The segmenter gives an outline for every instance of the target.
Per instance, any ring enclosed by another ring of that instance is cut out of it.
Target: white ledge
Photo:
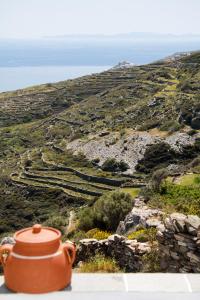
[[[121,299],[125,300],[128,299],[141,300],[163,300],[171,298],[173,299],[190,300],[200,299],[200,274],[179,274],[159,273],[149,274],[151,273],[109,274],[88,274],[84,273],[80,274],[74,273],[72,279],[72,285],[61,291],[47,294],[33,295],[11,293],[4,284],[4,280],[3,276],[0,276],[0,299],[11,299],[15,300],[22,299],[53,299],[60,300],[65,299],[74,300],[78,299],[85,300],[96,299],[94,300],[103,299],[116,300]]]

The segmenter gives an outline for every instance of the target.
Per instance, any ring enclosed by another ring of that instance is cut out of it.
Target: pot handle
[[[68,260],[71,265],[73,265],[75,258],[76,252],[76,248],[75,244],[70,241],[66,241],[63,246],[63,248],[67,257]]]
[[[9,244],[5,244],[1,246],[0,247],[0,263],[2,264],[3,268],[6,266],[6,262],[11,251],[12,251],[13,245]]]

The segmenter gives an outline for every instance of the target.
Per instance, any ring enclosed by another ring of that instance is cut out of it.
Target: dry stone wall
[[[138,224],[148,228],[153,227],[157,227],[157,240],[156,249],[159,260],[159,270],[165,272],[172,272],[183,273],[185,272],[200,273],[200,217],[193,215],[186,215],[179,213],[174,213],[170,215],[161,222],[161,214],[147,208],[142,211],[141,206],[139,210],[134,208],[125,220],[124,223],[119,226],[118,230],[123,230],[128,233],[131,227],[134,231],[134,225],[137,230]],[[77,262],[86,260],[92,257],[99,252],[105,255],[115,258],[120,267],[129,272],[140,272],[145,269],[143,257],[144,255],[155,251],[155,243],[152,249],[152,243],[147,242],[143,243],[136,240],[129,240],[121,235],[116,234],[109,237],[108,239],[99,241],[94,239],[87,239],[81,240],[78,247]],[[151,223],[147,221],[151,219]],[[157,221],[155,222],[155,216]]]
[[[122,269],[127,272],[138,272],[142,270],[143,266],[143,262],[142,257],[146,254],[150,253],[151,249],[149,242],[144,243],[140,243],[135,240],[128,240],[124,237],[117,234],[113,234],[108,239],[99,241],[95,239],[84,239],[80,241],[77,251],[76,263],[87,260],[88,259],[94,257],[95,254],[100,253],[104,254],[105,256],[109,256],[114,258]]]
[[[198,216],[192,215],[187,216],[183,214],[177,213],[172,214],[164,220],[164,224],[159,227],[157,236],[159,243],[159,252],[161,260],[161,267],[163,271],[174,272],[192,272],[196,273],[200,272],[200,219]]]
[[[156,252],[156,259],[159,264],[159,271],[168,272],[186,273],[190,272],[195,273],[200,273],[200,217],[193,215],[186,215],[179,213],[174,213],[170,215],[161,222],[160,215],[156,213],[159,222],[148,223],[149,218],[155,217],[154,212],[143,214],[141,209],[141,215],[145,218],[137,219],[135,225],[136,229],[140,222],[148,227],[157,227],[157,242],[140,242],[136,240],[129,240],[124,236],[117,234],[112,235],[104,240],[88,239],[84,239],[80,241],[77,248],[76,265],[93,257],[98,253],[102,253],[106,256],[113,257],[124,271],[129,272],[141,272],[145,270],[145,264],[148,263],[144,258],[144,256]],[[14,241],[12,237],[6,237],[1,241],[1,245],[8,243],[13,245]],[[135,216],[136,211],[134,210],[133,216]],[[140,213],[138,209],[136,213]]]

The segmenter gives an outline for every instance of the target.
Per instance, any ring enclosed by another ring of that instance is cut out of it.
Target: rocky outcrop
[[[117,262],[119,266],[127,272],[138,272],[142,270],[143,266],[143,262],[142,257],[146,254],[150,253],[151,249],[149,242],[141,243],[136,240],[128,240],[124,237],[117,234],[113,234],[105,240],[101,240],[99,241],[95,239],[84,239],[80,241],[78,246],[77,253],[76,263],[79,263],[80,261],[84,261],[92,257],[98,253],[102,253],[106,256],[113,257]]]
[[[142,228],[157,227],[161,224],[163,213],[161,210],[157,209],[152,209],[147,206],[144,201],[144,197],[139,197],[134,199],[134,206],[131,212],[127,215],[125,219],[119,223],[119,225],[117,229],[117,233],[120,234],[124,234],[126,233],[135,231],[142,227]]]
[[[70,150],[76,155],[81,151],[89,160],[98,159],[100,167],[108,158],[114,158],[118,162],[122,160],[128,164],[129,168],[127,172],[132,173],[140,160],[143,159],[146,151],[149,146],[155,144],[160,143],[164,143],[168,144],[171,148],[177,152],[181,152],[184,146],[192,146],[195,142],[195,136],[191,136],[186,133],[178,132],[172,134],[166,137],[162,137],[161,135],[157,134],[151,134],[150,132],[140,131],[133,131],[121,137],[118,132],[113,132],[105,136],[94,135],[88,136],[88,139],[77,139],[70,142],[66,145],[67,150]]]
[[[157,236],[159,243],[159,251],[161,259],[161,266],[162,270],[170,272],[193,272],[197,273],[200,272],[200,219],[198,216],[192,215],[187,216],[183,214],[178,213],[174,213],[165,219],[164,224],[160,226]]]

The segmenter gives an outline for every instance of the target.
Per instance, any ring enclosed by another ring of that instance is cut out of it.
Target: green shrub
[[[105,256],[101,254],[97,254],[87,262],[83,263],[81,267],[80,267],[78,271],[84,273],[97,273],[95,272],[102,273],[113,273],[120,272],[120,269],[116,262],[113,258],[105,257]]]
[[[86,237],[89,238],[93,238],[99,240],[107,239],[111,234],[112,236],[112,233],[110,232],[99,230],[98,228],[94,228],[90,230],[86,233]]]
[[[160,169],[153,172],[152,177],[150,183],[153,190],[154,191],[159,192],[161,185],[164,179],[166,179],[168,175],[168,173],[166,169]]]
[[[196,184],[200,184],[200,176],[194,178],[194,183]]]
[[[66,219],[65,221],[64,217],[60,216],[51,216],[44,224],[44,226],[51,227],[52,227],[61,231],[63,235],[64,231],[66,224]]]
[[[146,150],[144,156],[138,163],[135,170],[146,173],[150,173],[154,168],[159,168],[159,166],[168,164],[174,162],[177,155],[176,154],[174,150],[167,144],[163,142],[155,144],[149,146]]]
[[[79,228],[86,231],[90,229],[95,227],[94,224],[94,216],[93,209],[90,207],[85,207],[87,208],[83,208],[79,213]]]
[[[200,216],[200,190],[198,185],[186,185],[164,184],[161,188],[160,193],[157,193],[153,194],[149,202],[149,205],[158,208],[165,210],[167,212],[177,211],[186,214],[195,214]]]
[[[191,87],[191,85],[189,81],[190,80],[186,80],[182,81],[179,85],[178,83],[178,87],[182,92],[186,92],[190,91]]]
[[[129,167],[127,163],[121,160],[120,162],[116,161],[117,160],[113,158],[109,158],[103,163],[102,168],[102,170],[106,171],[115,172],[119,171],[123,172],[127,170]]]
[[[89,207],[82,210],[79,215],[79,227],[84,230],[88,230],[95,227],[105,230],[111,231],[115,231],[120,221],[123,220],[126,215],[131,209],[133,205],[131,196],[129,194],[118,191],[112,191],[114,192],[107,193],[103,195],[96,201],[92,207]]]
[[[133,232],[128,235],[128,239],[131,240],[135,239],[141,242],[146,242],[147,240],[144,235],[145,231],[145,229],[140,229],[138,230]]]
[[[156,241],[156,237],[157,229],[155,228],[147,228],[143,229],[140,229],[136,231],[129,234],[128,237],[129,240],[135,239],[139,241],[140,242],[145,242],[149,241],[152,242]]]
[[[156,120],[151,120],[144,122],[140,127],[139,125],[138,130],[142,131],[146,131],[151,129],[159,127],[160,123],[160,121]]]
[[[86,233],[84,231],[80,230],[76,230],[72,232],[66,236],[64,236],[63,241],[66,241],[64,240],[69,239],[74,242],[77,243],[81,240],[87,238]]]
[[[144,272],[152,273],[155,272],[161,272],[160,260],[158,246],[157,248],[156,242],[151,248],[151,252],[144,255],[143,255],[142,259],[142,263],[143,267],[141,271]]]
[[[181,126],[181,124],[176,121],[172,120],[168,120],[170,121],[166,121],[162,126],[161,124],[160,130],[163,131],[175,132],[179,130],[180,130]]]
[[[94,158],[96,159],[91,160],[92,165],[97,166],[98,166],[98,165],[100,161],[100,159],[98,158]]]

